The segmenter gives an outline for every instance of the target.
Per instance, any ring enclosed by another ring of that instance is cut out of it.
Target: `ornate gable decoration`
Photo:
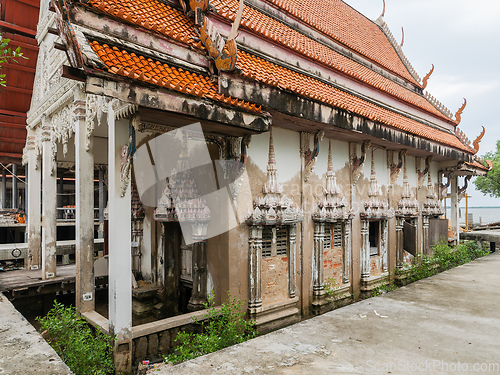
[[[269,145],[269,156],[267,170],[267,181],[264,185],[263,190],[263,196],[256,198],[254,204],[254,210],[246,215],[245,220],[248,225],[291,225],[302,221],[303,217],[303,213],[301,209],[295,206],[292,198],[288,198],[283,193],[283,187],[277,180],[277,174],[275,154],[274,150],[272,132],[271,130]]]
[[[206,49],[209,56],[214,62],[216,70],[228,71],[232,71],[236,69],[237,51],[237,47],[235,39],[238,34],[238,29],[241,21],[244,5],[242,0],[240,0],[240,5],[230,32],[226,41],[217,30],[213,23],[205,16],[209,11],[216,12],[216,8],[209,4],[209,0],[181,0],[180,2],[186,15],[190,17],[194,15],[195,21],[199,28],[198,32],[200,41]],[[212,65],[211,70],[214,74],[215,72]]]
[[[404,156],[404,168],[403,187],[403,191],[401,199],[398,204],[398,208],[396,211],[396,216],[410,217],[414,217],[418,216],[418,201],[414,198],[409,185],[408,178],[406,160],[406,156]]]
[[[391,219],[394,215],[394,211],[391,207],[390,209],[388,204],[385,200],[381,199],[382,193],[381,189],[377,181],[376,176],[374,162],[374,152],[372,148],[371,155],[371,165],[370,188],[368,192],[369,199],[364,203],[364,212],[361,212],[362,219]]]
[[[326,177],[326,188],[323,189],[324,197],[318,203],[318,207],[312,216],[313,220],[317,222],[335,222],[339,220],[350,220],[354,216],[345,197],[340,198],[341,191],[336,179],[333,169],[333,165],[331,151],[331,142],[329,142],[328,163]]]
[[[424,203],[422,211],[422,215],[429,216],[441,216],[444,212],[441,203],[435,191],[434,186],[431,179],[430,173],[428,173],[428,177],[427,192],[426,200]]]

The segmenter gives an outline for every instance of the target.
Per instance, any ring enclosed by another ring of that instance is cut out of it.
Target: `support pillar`
[[[451,178],[451,227],[456,244],[459,242],[459,211],[458,188],[458,177],[454,175],[450,175],[449,178]]]
[[[41,266],[42,247],[41,242],[41,180],[40,159],[35,149],[35,135],[28,135],[27,139],[28,153],[28,163],[26,167],[30,180],[26,187],[27,193],[27,200],[28,204],[27,219],[28,251],[28,269],[33,270],[38,270]]]
[[[2,208],[6,209],[6,188],[7,190],[6,183],[6,171],[5,167],[2,171],[2,193],[1,198]]]
[[[11,208],[13,209],[17,209],[19,205],[18,202],[19,198],[18,194],[17,177],[17,166],[16,164],[12,164],[12,197]]]
[[[124,192],[121,191],[121,154],[123,146],[128,145],[129,131],[128,120],[115,120],[115,113],[113,107],[113,100],[108,105],[108,161],[109,212],[108,216],[109,234],[109,328],[111,336],[115,336],[114,349],[114,361],[116,368],[116,373],[132,373],[132,290],[131,235],[131,195],[130,182]]]
[[[344,239],[343,246],[344,250],[343,259],[343,283],[350,283],[351,254],[352,249],[351,240],[351,220],[345,220],[344,223]]]
[[[42,188],[43,192],[42,215],[43,219],[42,238],[42,279],[49,279],[56,276],[56,243],[57,231],[56,208],[56,182],[55,153],[56,151],[51,139],[51,127],[44,121],[42,129]]]
[[[63,205],[64,183],[63,174],[64,173],[61,173],[59,180],[58,187],[57,206],[62,209]],[[58,218],[61,219],[64,217],[64,211],[62,210],[58,210]]]
[[[314,295],[322,295],[324,290],[324,229],[325,223],[316,222],[314,226],[314,258],[313,281],[313,291]]]
[[[192,255],[192,273],[193,283],[192,294],[188,306],[188,311],[195,311],[204,309],[203,303],[207,303],[207,276],[208,272],[207,265],[207,256],[206,251],[207,243],[206,239],[193,244]]]
[[[28,169],[29,168],[25,167],[25,173],[24,171],[25,176],[24,181],[25,179],[24,190],[24,205],[25,219],[27,218],[28,210],[28,187],[27,189],[28,183]]]
[[[403,230],[404,226],[404,217],[398,216],[396,218],[396,267],[398,268],[403,268],[404,258],[403,250],[404,244]]]
[[[289,257],[288,261],[289,271],[289,297],[294,298],[296,294],[296,235],[296,224],[290,226],[289,231]]]
[[[103,169],[99,169],[99,188],[98,192],[99,196],[99,209],[98,213],[99,217],[99,221],[98,238],[104,238],[104,171]]]
[[[361,278],[370,278],[370,254],[369,231],[369,221],[361,219],[361,239],[362,244],[361,253]]]
[[[382,272],[386,273],[388,270],[388,220],[382,220],[381,223],[381,241],[382,263]]]
[[[75,256],[76,260],[76,293],[75,300],[77,309],[82,313],[95,310],[95,301],[94,294],[95,284],[93,268],[94,258],[94,168],[93,141],[93,134],[87,134],[85,116],[85,102],[83,93],[78,93],[80,97],[74,100],[75,127],[75,156],[76,162],[75,166],[76,208],[76,252]],[[63,186],[63,180],[61,175],[60,189],[62,190]]]
[[[422,218],[422,233],[423,231],[422,238],[422,247],[423,249],[422,253],[427,256],[431,255],[431,252],[429,246],[429,225],[430,217],[427,215],[423,215]]]
[[[262,306],[262,254],[262,238],[263,226],[259,225],[254,225],[250,227],[250,237],[249,241],[250,257],[249,268],[250,284],[250,294],[248,304],[251,313],[257,313],[256,309]]]

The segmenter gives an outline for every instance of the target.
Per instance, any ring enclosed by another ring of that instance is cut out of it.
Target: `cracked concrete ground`
[[[409,374],[413,373],[434,374],[500,374],[500,253],[497,252],[467,264],[420,281],[381,296],[365,300],[302,322],[215,353],[210,354],[176,366],[164,366],[147,372],[153,374],[330,374]]]
[[[1,292],[0,295],[0,375],[62,375],[73,374],[63,362],[52,348],[35,329],[15,308]]]

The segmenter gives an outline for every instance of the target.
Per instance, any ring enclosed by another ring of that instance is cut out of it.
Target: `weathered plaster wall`
[[[342,254],[343,251],[341,247],[339,248],[332,248],[324,250],[324,276],[325,284],[328,284],[332,287],[343,284],[342,278],[343,274],[342,272],[343,268],[342,261],[343,261]]]
[[[277,256],[262,259],[262,288],[263,304],[278,302],[288,298],[288,256]]]

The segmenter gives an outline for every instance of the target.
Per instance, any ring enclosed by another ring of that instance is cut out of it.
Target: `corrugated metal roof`
[[[3,38],[11,39],[10,44],[11,48],[21,47],[22,54],[29,59],[18,59],[18,63],[8,63],[3,65],[1,74],[6,74],[6,87],[0,88],[0,159],[6,161],[19,162],[22,157],[22,152],[26,138],[26,112],[29,110],[35,75],[38,51],[37,43],[35,38],[38,19],[39,5],[39,0],[0,0],[0,31]]]

